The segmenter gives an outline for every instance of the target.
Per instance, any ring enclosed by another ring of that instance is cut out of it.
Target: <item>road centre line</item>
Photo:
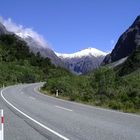
[[[69,109],[59,106],[54,106],[57,108],[62,109],[68,111],[74,111],[70,109]]]

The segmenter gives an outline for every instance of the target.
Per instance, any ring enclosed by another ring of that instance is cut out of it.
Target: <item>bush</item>
[[[116,101],[112,101],[108,103],[110,104],[108,105],[111,109],[120,110],[123,108],[123,104],[120,102]]]
[[[52,93],[56,92],[56,89],[58,89],[61,95],[65,97],[67,97],[72,101],[80,101],[88,103],[94,103],[95,105],[107,107],[118,110],[121,110],[129,112],[140,111],[140,77],[138,72],[136,76],[136,74],[123,77],[118,77],[118,76],[114,71],[114,70],[109,68],[103,67],[105,68],[99,68],[98,70],[94,71],[94,74],[87,75],[83,76],[77,76],[67,75],[65,72],[63,77],[60,72],[55,78],[49,77],[44,89],[49,89]]]

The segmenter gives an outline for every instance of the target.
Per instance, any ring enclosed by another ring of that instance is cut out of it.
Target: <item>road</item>
[[[140,140],[140,116],[132,114],[124,113],[119,112],[90,106],[67,101],[65,101],[44,95],[40,94],[37,90],[43,83],[37,83],[35,84],[30,84],[11,86],[1,91],[0,108],[4,108],[5,122],[5,140],[63,140],[61,139],[68,140]]]

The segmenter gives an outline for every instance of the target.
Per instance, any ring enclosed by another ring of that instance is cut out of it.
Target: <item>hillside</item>
[[[50,93],[48,94],[55,96],[56,90],[58,90],[59,94],[59,98],[62,98],[73,101],[80,102],[92,105],[100,106],[113,109],[120,110],[126,112],[140,112],[140,78],[139,74],[140,75],[139,71],[135,72],[132,74],[127,75],[123,77],[118,76],[118,75],[113,69],[104,67],[93,72],[88,75],[82,76],[65,76],[49,78],[47,82],[42,89],[45,95],[46,94]]]
[[[100,67],[99,69],[95,70],[87,75],[75,76],[65,76],[61,75],[60,77],[55,77],[49,78],[47,83],[46,83],[42,89],[42,90],[45,94],[49,92],[50,95],[55,95],[56,91],[57,90],[58,90],[60,99],[61,98],[68,99],[68,100],[80,102],[92,105],[95,105],[109,108],[119,110],[126,112],[140,112],[140,47],[137,47],[137,48],[128,58],[123,64],[114,69],[111,68],[107,66],[105,67]]]
[[[140,47],[139,45],[128,58],[122,65],[115,69],[119,69],[118,72],[119,75],[122,76],[129,74],[135,71],[140,68]]]
[[[22,83],[31,83],[41,81],[43,81],[49,77],[53,76],[58,75],[57,73],[58,71],[64,73],[69,74],[69,72],[61,68],[58,68],[56,67],[52,64],[51,63],[50,59],[46,57],[46,58],[41,57],[40,53],[35,54],[30,51],[26,42],[22,40],[15,35],[14,34],[12,35],[1,35],[0,38],[0,86],[9,84]]]
[[[40,35],[34,31],[32,29],[32,31],[27,28],[22,28],[13,23],[10,24],[10,27],[8,23],[7,25],[7,21],[1,20],[0,23],[0,35],[3,34],[15,34],[17,38],[21,39],[25,42],[26,42],[29,48],[33,53],[37,54],[39,52],[41,56],[45,58],[46,57],[50,58],[51,61],[54,65],[64,67],[64,65],[60,58],[58,57],[57,56],[52,49],[50,49],[48,45],[44,39],[43,39],[41,35]]]

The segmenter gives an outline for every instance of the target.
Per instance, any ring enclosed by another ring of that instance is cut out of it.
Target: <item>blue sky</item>
[[[118,38],[132,23],[135,20],[136,16],[140,15],[140,0],[0,0],[0,16],[6,19],[10,18],[16,23],[22,25],[26,27],[30,27],[43,36],[49,43],[52,49],[55,51],[63,53],[72,53],[85,48],[90,47],[94,47],[103,51],[107,52],[111,50],[118,39]]]

